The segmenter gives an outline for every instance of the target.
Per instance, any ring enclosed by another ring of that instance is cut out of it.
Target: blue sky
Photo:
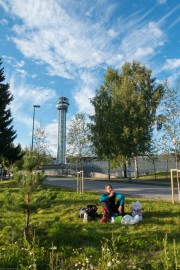
[[[125,61],[139,60],[143,64],[151,69],[158,82],[162,82],[167,78],[170,84],[174,83],[180,74],[180,0],[174,0],[65,0],[0,0],[0,53],[5,71],[6,82],[10,82],[10,89],[14,97],[11,107],[14,128],[17,132],[16,143],[20,143],[24,147],[31,144],[32,130],[33,104],[37,104],[42,107],[36,110],[35,127],[41,123],[46,129],[51,153],[56,157],[57,149],[58,113],[56,106],[61,95],[69,99],[70,104],[67,116],[67,125],[75,113],[93,114],[93,109],[89,101],[94,95],[96,90],[103,81],[107,66],[120,70]]]

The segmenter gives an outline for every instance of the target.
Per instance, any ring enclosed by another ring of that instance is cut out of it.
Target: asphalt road
[[[119,181],[119,183],[113,181],[113,180],[109,180],[113,186],[115,192],[116,191],[125,195],[129,195],[135,197],[144,197],[152,199],[156,199],[167,200],[172,201],[172,193],[171,186],[169,185],[161,185],[161,186],[153,184],[147,183],[149,184],[144,184],[129,182]],[[59,178],[55,178],[48,176],[44,181],[43,183],[55,186],[67,187],[70,188],[77,189],[77,180]],[[107,180],[106,182],[102,180],[97,181],[91,180],[84,180],[84,191],[90,191],[102,193],[104,192],[104,187],[107,183]],[[175,198],[175,202],[178,202],[178,189],[176,186],[174,189]]]

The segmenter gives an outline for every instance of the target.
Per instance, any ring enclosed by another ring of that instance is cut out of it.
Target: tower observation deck
[[[56,107],[59,111],[59,115],[58,130],[58,144],[57,159],[57,163],[60,164],[65,164],[66,150],[66,114],[68,110],[69,102],[68,98],[64,97],[60,97],[59,100],[58,105],[57,103]]]

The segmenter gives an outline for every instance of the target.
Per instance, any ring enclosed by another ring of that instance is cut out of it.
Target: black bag
[[[85,218],[84,217],[85,212],[87,214],[87,218],[88,220],[92,220],[98,217],[100,217],[100,216],[97,212],[98,209],[96,205],[87,205],[87,207],[79,209],[80,211],[79,217],[81,218]]]

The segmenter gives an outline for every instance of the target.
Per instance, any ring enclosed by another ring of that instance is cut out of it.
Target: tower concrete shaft
[[[56,107],[59,111],[59,115],[58,130],[58,146],[57,159],[57,163],[60,164],[65,164],[66,158],[66,114],[68,110],[69,102],[68,98],[64,97],[60,97],[59,100],[58,105],[57,103]]]

